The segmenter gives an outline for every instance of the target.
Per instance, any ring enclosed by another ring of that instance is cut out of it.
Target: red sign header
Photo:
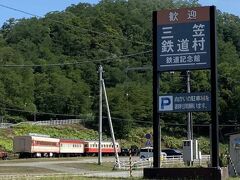
[[[170,24],[189,23],[193,22],[208,21],[210,20],[210,7],[194,7],[192,8],[184,8],[178,9],[166,10],[158,11],[157,14],[157,25]]]

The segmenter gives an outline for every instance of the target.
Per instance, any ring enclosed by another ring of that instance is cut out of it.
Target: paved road
[[[129,171],[103,171],[105,172],[99,171],[91,171],[83,169],[81,169],[73,167],[67,167],[62,165],[62,164],[81,163],[96,163],[98,162],[97,157],[92,157],[94,158],[89,158],[74,160],[66,160],[52,161],[50,158],[49,161],[33,162],[23,162],[23,160],[22,160],[18,162],[11,162],[11,160],[9,160],[9,162],[0,163],[0,167],[15,167],[19,166],[26,167],[36,167],[43,168],[55,171],[58,172],[55,174],[66,174],[77,175],[95,177],[128,177],[130,176]],[[133,171],[132,176],[135,177],[142,177],[143,175],[142,169],[137,171]],[[115,158],[113,157],[103,157],[103,162],[115,162]],[[16,174],[11,175],[1,174],[0,173],[0,178],[6,177],[10,177],[8,178],[16,176]],[[122,157],[121,156],[120,161],[128,161],[128,157]],[[136,157],[133,157],[133,160],[137,160],[140,158]],[[27,176],[31,176],[31,174],[27,174]],[[40,176],[42,175],[37,175]]]

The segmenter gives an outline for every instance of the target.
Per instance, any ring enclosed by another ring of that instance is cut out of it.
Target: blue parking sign
[[[209,92],[198,92],[194,93],[182,93],[170,94],[162,96],[159,96],[159,106],[158,111],[161,112],[202,112],[211,111],[211,93]]]
[[[159,106],[160,111],[172,111],[173,109],[173,96],[160,96],[159,99],[159,105],[160,107]]]

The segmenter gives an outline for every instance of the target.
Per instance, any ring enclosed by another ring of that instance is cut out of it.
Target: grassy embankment
[[[24,124],[6,129],[0,129],[0,148],[8,152],[12,152],[12,146],[13,148],[12,140],[14,136],[23,135],[30,133],[37,133],[49,135],[52,137],[63,138],[67,138],[82,139],[89,140],[98,139],[98,132],[91,129],[86,128],[81,125],[76,125],[54,126],[45,126],[35,125]],[[139,127],[132,130],[126,139],[119,140],[121,147],[125,147],[129,148],[131,145],[135,145],[138,147],[144,147],[146,141],[145,134],[152,133],[152,128],[145,128]],[[164,134],[162,136],[162,148],[174,148],[181,149],[183,137],[175,137]],[[203,137],[199,137],[199,146],[203,154],[209,154],[209,139]],[[220,144],[221,152],[225,152],[227,148],[227,145]],[[103,139],[111,138],[104,135]]]

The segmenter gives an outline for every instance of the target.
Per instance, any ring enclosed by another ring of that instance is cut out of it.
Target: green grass
[[[0,169],[0,175],[3,174],[37,174],[42,173],[40,174],[49,173],[56,173],[56,171],[51,170],[43,168],[35,167],[19,166],[15,166],[11,167],[7,166],[1,166]]]
[[[74,163],[68,164],[70,163],[64,164],[58,164],[65,167],[71,167],[80,169],[84,170],[93,171],[112,171],[113,169],[114,164],[109,162],[107,163],[102,163],[102,165],[98,165],[97,163]]]
[[[0,160],[0,164],[13,163],[11,162],[15,163],[30,162],[42,162],[51,160],[52,161],[70,161],[75,160],[73,161],[80,160],[83,158],[83,157],[71,157],[65,158],[67,157],[61,158],[34,158],[22,159],[18,159],[18,157],[13,157],[15,158],[11,158],[8,160]],[[85,158],[83,159],[90,158],[92,157],[84,157]]]
[[[89,177],[73,176],[62,176],[58,177],[43,177],[37,180],[71,180],[69,179],[74,180],[112,180],[110,179],[117,180],[121,179],[132,180],[139,180],[144,178],[129,178],[131,177],[127,178],[111,178],[113,177],[109,178],[93,177]]]
[[[4,174],[29,174],[27,175],[35,174],[39,174],[43,175],[46,173],[59,173],[59,171],[47,170],[49,169],[34,167],[30,167],[22,166],[24,167],[18,166],[18,163],[29,163],[33,162],[34,163],[46,161],[70,161],[70,163],[62,163],[60,162],[56,165],[60,167],[58,168],[69,167],[81,170],[92,171],[100,171],[100,172],[104,171],[109,172],[113,171],[114,162],[103,162],[102,165],[98,165],[97,163],[81,163],[81,161],[77,162],[75,160],[77,159],[69,158],[52,158],[51,160],[48,158],[45,159],[22,159],[5,161],[1,161],[1,164],[9,163],[11,166],[1,166],[0,169],[0,176]],[[71,163],[72,160],[74,160],[75,161]],[[87,158],[85,157],[84,157],[85,159]],[[1,180],[1,176],[0,178]]]
[[[73,126],[67,125],[69,126],[44,126],[36,125],[22,124],[24,125],[15,126],[13,129],[13,134],[16,135],[25,135],[29,133],[36,133],[50,135],[51,137],[64,138],[69,138],[88,139],[97,139],[98,135],[97,131],[91,130],[92,129],[87,129],[82,126],[78,125]]]
[[[89,140],[98,138],[98,132],[91,129],[84,128],[82,125],[74,125],[54,126],[43,126],[39,125],[21,124],[8,129],[0,129],[0,150],[3,150],[11,153],[13,150],[13,141],[12,141],[14,136],[26,135],[30,133],[34,133],[43,134],[49,135],[50,137],[63,138],[84,139]],[[106,136],[103,137],[106,138]]]
[[[4,161],[5,162],[12,163],[13,165],[15,164],[16,166],[1,166],[0,169],[0,179],[7,179],[12,178],[10,179],[28,180],[33,179],[33,180],[37,179],[46,180],[59,180],[63,179],[66,180],[70,179],[77,180],[84,179],[82,180],[97,179],[122,179],[120,178],[114,178],[88,177],[83,177],[79,175],[71,175],[57,171],[45,169],[45,168],[34,167],[18,166],[16,164],[17,162],[21,163],[22,162],[35,162],[30,159],[31,160],[24,160]],[[103,163],[101,166],[96,163],[78,163],[74,162],[75,163],[62,163],[56,164],[60,167],[58,168],[65,167],[70,167],[75,168],[80,170],[93,171],[104,171],[108,172],[112,171],[113,167],[113,163]],[[41,159],[39,160],[43,160],[45,159]],[[66,160],[66,158],[63,159]]]

